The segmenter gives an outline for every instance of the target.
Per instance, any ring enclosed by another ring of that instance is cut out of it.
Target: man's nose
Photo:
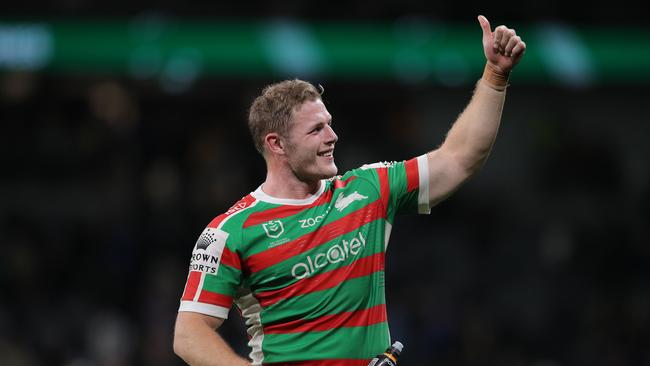
[[[328,133],[326,137],[327,139],[326,143],[331,144],[335,143],[338,141],[338,137],[336,133],[335,133],[333,129],[329,124],[328,126],[327,124],[326,129]]]

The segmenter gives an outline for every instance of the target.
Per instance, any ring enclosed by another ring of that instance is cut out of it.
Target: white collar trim
[[[271,196],[266,193],[262,190],[262,185],[259,186],[251,195],[257,199],[262,201],[275,204],[290,205],[306,205],[311,204],[317,200],[321,196],[325,189],[326,184],[325,184],[324,180],[320,180],[320,189],[313,195],[304,199],[297,199],[279,198]]]

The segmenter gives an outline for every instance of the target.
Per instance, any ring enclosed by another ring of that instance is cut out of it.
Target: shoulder
[[[366,164],[348,171],[342,175],[332,178],[333,181],[340,180],[344,181],[347,180],[357,178],[369,179],[374,181],[376,179],[378,171],[384,171],[391,168],[398,166],[405,162],[389,161],[380,162]]]
[[[385,168],[391,168],[403,162],[391,161],[384,161],[382,162],[378,162],[369,164],[365,164],[363,165],[358,169],[363,170],[373,170]]]
[[[334,190],[345,187],[373,186],[376,189],[380,183],[380,175],[384,175],[381,172],[392,166],[396,162],[380,162],[376,163],[366,164],[350,170],[341,175],[336,176],[329,179],[330,189]]]
[[[244,214],[253,208],[259,201],[249,193],[234,204],[225,212],[215,217],[206,227],[216,229],[227,231],[228,227],[237,226],[238,221],[241,227],[241,216],[249,216]]]

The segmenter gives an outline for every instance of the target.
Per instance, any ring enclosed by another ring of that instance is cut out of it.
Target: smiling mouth
[[[322,152],[317,154],[318,156],[327,157],[333,157],[333,150],[328,151]]]

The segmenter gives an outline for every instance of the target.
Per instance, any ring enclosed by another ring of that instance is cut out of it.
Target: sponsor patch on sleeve
[[[207,227],[198,238],[191,256],[190,271],[197,271],[209,274],[216,275],[218,271],[220,261],[229,234],[216,228]]]

